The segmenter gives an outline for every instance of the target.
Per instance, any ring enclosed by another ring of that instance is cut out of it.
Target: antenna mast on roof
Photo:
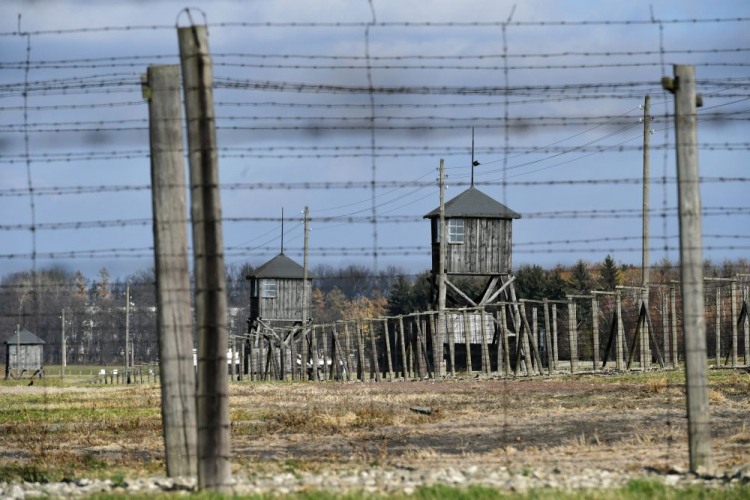
[[[474,187],[474,168],[475,164],[474,157],[474,127],[472,127],[472,133],[471,154],[471,187]]]
[[[280,252],[283,256],[284,252],[284,210],[282,206],[281,221],[281,252]]]

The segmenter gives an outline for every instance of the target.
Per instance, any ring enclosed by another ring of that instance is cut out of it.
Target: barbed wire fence
[[[482,146],[475,151],[499,158],[482,162],[476,185],[501,187],[505,203],[517,189],[536,187],[555,189],[639,185],[643,180],[609,173],[597,178],[516,181],[512,178],[563,166],[587,157],[640,151],[637,117],[609,112],[511,115],[519,106],[614,103],[641,98],[644,94],[661,95],[663,142],[651,148],[663,151],[664,174],[650,182],[663,185],[662,205],[649,213],[663,221],[660,239],[665,257],[678,248],[670,231],[680,214],[668,194],[678,179],[669,175],[671,97],[663,93],[657,77],[666,74],[667,57],[720,55],[737,59],[693,62],[707,71],[729,71],[696,81],[702,95],[722,100],[697,112],[699,126],[745,126],[750,110],[735,107],[749,98],[744,47],[666,50],[664,32],[670,25],[747,24],[750,18],[656,20],[588,21],[575,22],[506,20],[470,23],[379,23],[373,8],[371,21],[359,23],[208,23],[209,30],[254,29],[354,29],[364,31],[365,55],[215,52],[214,68],[228,72],[215,77],[216,108],[232,113],[216,117],[216,129],[232,143],[237,133],[278,140],[276,144],[218,148],[218,156],[243,172],[250,170],[241,160],[278,160],[290,163],[261,167],[277,180],[222,183],[223,194],[283,191],[370,192],[366,198],[348,196],[342,206],[313,208],[315,230],[372,225],[372,246],[339,232],[341,240],[358,244],[337,245],[334,237],[309,251],[311,256],[371,258],[376,271],[389,256],[427,256],[432,248],[425,245],[383,245],[384,226],[423,223],[413,204],[437,198],[432,168],[414,180],[381,178],[387,160],[406,161],[470,154],[466,145],[442,144],[448,136],[475,128],[503,141],[501,146]],[[504,378],[651,369],[680,370],[684,359],[678,278],[654,285],[645,312],[648,337],[640,327],[639,291],[626,288],[583,296],[535,301],[499,302],[486,308],[448,309],[444,325],[437,325],[437,311],[310,325],[310,337],[295,335],[299,328],[270,327],[247,334],[242,306],[230,312],[230,368],[233,378],[360,381],[439,378],[445,374]],[[59,220],[43,199],[74,203],[88,196],[116,194],[135,204],[151,185],[120,175],[111,183],[99,171],[87,172],[85,164],[100,169],[145,165],[149,156],[143,100],[112,97],[141,91],[140,71],[149,65],[178,62],[178,54],[128,55],[35,61],[32,49],[46,39],[81,34],[174,30],[174,26],[152,25],[0,33],[25,41],[25,58],[0,62],[1,72],[23,71],[23,81],[0,82],[0,110],[23,113],[23,122],[0,123],[0,136],[23,139],[23,152],[1,152],[0,165],[25,167],[25,184],[0,189],[0,201],[29,197],[28,223],[17,209],[0,226],[13,248],[0,253],[3,262],[31,262],[31,281],[0,284],[0,294],[20,302],[19,310],[3,312],[0,324],[7,325],[33,317],[35,326],[59,352],[62,345],[51,333],[59,316],[42,308],[44,301],[72,295],[70,280],[42,284],[37,263],[65,259],[147,259],[154,255],[152,245],[111,245],[107,248],[60,247],[56,239],[39,236],[48,232],[148,228],[153,222],[121,202],[116,218]],[[748,366],[748,275],[736,274],[729,281],[707,280],[704,297],[708,352],[715,369]],[[540,30],[589,26],[657,27],[659,50],[577,51],[513,53],[507,31],[523,28]],[[502,31],[503,45],[499,53],[376,55],[372,31],[385,28],[407,30],[488,28]],[[122,354],[123,307],[113,302],[92,303],[81,295],[70,320],[68,348],[71,363],[115,363]],[[515,254],[591,255],[636,253],[641,247],[612,245],[641,238],[616,230],[613,236],[517,241]],[[375,76],[399,71],[477,73],[503,76],[504,85],[377,85]],[[279,217],[254,215],[225,215],[221,221],[257,231],[258,224],[269,223],[274,227],[256,239],[226,247],[232,263],[275,254]],[[598,81],[564,84],[509,85],[528,73],[545,74],[555,71],[630,71],[643,67],[650,77],[617,83]],[[596,220],[641,219],[641,209],[596,207],[523,212],[526,220],[573,220],[584,226]],[[132,309],[133,346],[140,367],[156,366],[158,355],[153,307]],[[316,167],[359,158],[369,160],[370,180],[321,180]],[[704,251],[746,256],[748,234],[708,231]],[[230,72],[250,70],[324,74],[324,84],[278,79],[251,79]],[[569,134],[530,145],[510,145],[510,132],[530,129]],[[746,221],[750,206],[704,205],[702,216]],[[750,177],[712,171],[700,180],[703,186],[744,187]],[[750,144],[741,140],[698,142],[699,150],[746,154]],[[366,72],[367,85],[342,84],[331,72]],[[465,186],[469,164],[452,165],[450,186]],[[433,145],[419,146],[398,144],[402,134],[430,137]],[[334,138],[335,145],[302,144],[291,141],[321,134]],[[59,164],[72,166],[71,179],[61,179],[47,169]],[[31,79],[32,73],[60,71],[59,78]],[[90,380],[114,381],[112,371],[91,374]],[[354,97],[355,102],[321,101],[320,97]],[[502,107],[502,117],[473,113]],[[312,180],[288,181],[301,171],[309,172]],[[301,234],[297,225],[284,232],[292,241]],[[153,282],[139,285],[143,294],[155,294]],[[69,152],[66,139],[74,144],[98,144]],[[31,246],[20,243],[17,234],[31,234]],[[105,110],[106,119],[78,115]],[[546,64],[545,60],[603,60]],[[294,163],[299,160],[321,162],[315,167]],[[565,140],[587,141],[574,146],[559,145]],[[462,116],[439,115],[440,110],[458,111]],[[677,421],[673,409],[667,409],[667,421]],[[350,144],[361,135],[369,144]],[[86,237],[65,240],[80,246]],[[26,313],[26,302],[34,303],[34,313]],[[290,255],[301,255],[302,249],[291,247]],[[631,60],[659,56],[655,61]]]

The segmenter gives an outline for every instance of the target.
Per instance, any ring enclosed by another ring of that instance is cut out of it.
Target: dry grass
[[[355,464],[415,467],[524,464],[576,469],[584,467],[639,468],[647,465],[661,467],[686,461],[684,398],[681,376],[677,371],[644,374],[509,381],[462,381],[361,384],[244,383],[231,385],[230,397],[233,446],[236,466],[249,470],[290,470],[316,468],[347,468]],[[0,476],[26,466],[58,476],[88,474],[109,476],[120,469],[128,474],[158,471],[163,467],[159,386],[25,387],[0,385]],[[714,447],[719,465],[749,464],[750,374],[714,369],[710,373]],[[433,415],[422,415],[408,410],[415,406],[433,408]]]

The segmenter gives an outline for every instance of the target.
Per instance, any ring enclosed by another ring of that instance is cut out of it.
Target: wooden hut
[[[44,341],[31,332],[25,329],[17,328],[17,332],[5,340],[6,352],[6,360],[5,379],[10,378],[19,379],[29,375],[31,379],[36,376],[43,377],[43,351]]]

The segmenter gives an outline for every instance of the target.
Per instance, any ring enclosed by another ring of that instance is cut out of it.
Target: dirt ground
[[[478,380],[473,378],[439,381],[363,383],[238,383],[231,385],[233,456],[238,470],[338,469],[361,465],[413,468],[489,466],[554,467],[564,470],[603,468],[632,471],[649,467],[660,469],[687,465],[686,418],[682,374],[678,372],[640,374],[566,377],[526,380]],[[159,386],[106,386],[34,387],[0,385],[0,469],[40,464],[64,474],[101,470],[104,475],[114,469],[151,473],[163,470]],[[717,466],[750,465],[750,375],[745,371],[710,372],[713,446]],[[431,416],[411,411],[412,407],[431,408]]]

